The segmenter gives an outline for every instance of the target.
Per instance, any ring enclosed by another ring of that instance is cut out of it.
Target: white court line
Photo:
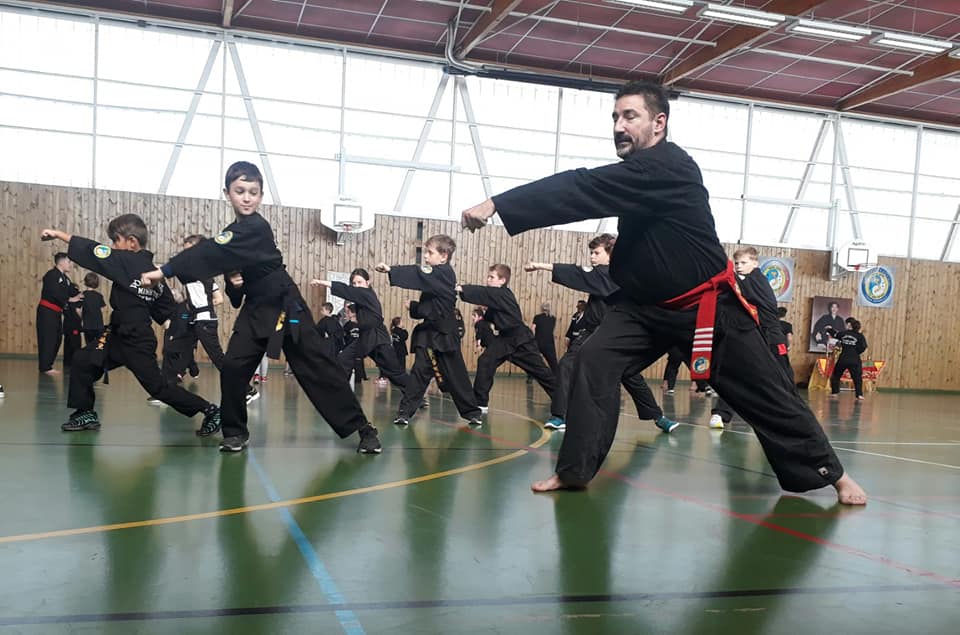
[[[834,449],[854,453],[867,455],[896,460],[916,463],[947,468],[951,469],[960,470],[960,466],[927,461],[922,460],[890,455],[870,452],[848,448],[838,447]]]
[[[907,442],[885,441],[847,441],[831,440],[831,444],[846,444],[869,445],[893,445],[916,446],[956,446],[960,445],[960,442],[953,441],[947,442]]]
[[[910,462],[939,467],[944,467],[949,469],[960,470],[960,466],[927,461],[922,460],[865,451],[842,447],[835,447],[835,449],[853,453],[861,454],[901,461]],[[751,436],[756,436],[752,430],[747,431],[732,430],[728,428],[722,431],[725,435],[732,433]],[[829,442],[834,446],[838,443],[852,443],[865,444],[869,443],[882,444],[896,444],[901,442],[877,442],[833,441]],[[939,445],[954,446],[959,444],[953,443],[916,443],[902,442],[903,445]],[[680,424],[692,427],[710,429],[702,424],[681,422]],[[636,415],[621,412],[621,416],[625,416],[640,419]]]

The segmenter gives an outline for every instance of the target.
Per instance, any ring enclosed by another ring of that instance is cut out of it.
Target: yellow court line
[[[0,537],[0,544],[21,542],[105,532],[125,529],[166,525],[296,506],[310,503],[391,489],[438,479],[481,469],[518,458],[543,445],[551,438],[551,431],[542,428],[540,438],[522,449],[503,456],[478,463],[412,478],[359,488],[262,504],[201,513],[143,520],[121,523]],[[530,418],[517,415],[522,418]]]

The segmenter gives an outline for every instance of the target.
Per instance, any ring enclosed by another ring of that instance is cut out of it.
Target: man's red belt
[[[61,306],[48,301],[44,299],[39,300],[39,305],[52,310],[58,313],[62,313],[63,310]]]
[[[659,304],[663,307],[673,311],[698,306],[690,366],[691,378],[695,380],[707,380],[710,376],[710,372],[717,299],[721,290],[725,288],[731,289],[739,301],[758,325],[759,319],[756,307],[749,303],[741,293],[734,270],[732,261],[728,261],[726,269],[688,292]]]

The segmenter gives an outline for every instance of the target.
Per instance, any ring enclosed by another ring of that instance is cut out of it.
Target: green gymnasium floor
[[[338,440],[312,409],[294,381],[275,369],[251,408],[252,450],[244,455],[220,455],[215,440],[198,440],[192,432],[199,422],[146,403],[146,396],[126,370],[113,372],[110,386],[97,386],[102,431],[65,434],[58,427],[67,415],[64,378],[38,377],[32,360],[0,359],[0,381],[6,389],[0,419],[0,633],[351,633],[685,634],[691,633],[957,633],[960,611],[960,396],[875,394],[859,405],[849,393],[834,402],[817,393],[810,399],[847,468],[872,496],[865,510],[836,507],[831,489],[794,497],[780,491],[748,426],[738,421],[721,434],[706,429],[710,401],[681,390],[663,398],[664,409],[686,424],[667,436],[626,408],[606,469],[587,491],[532,495],[528,483],[550,474],[560,439],[539,427],[548,410],[544,393],[517,377],[498,378],[487,424],[475,431],[459,422],[451,401],[435,396],[407,430],[390,425],[400,394],[367,381],[359,392],[364,407],[381,429],[383,455],[356,455],[356,439]],[[211,367],[189,388],[216,397],[218,383]]]

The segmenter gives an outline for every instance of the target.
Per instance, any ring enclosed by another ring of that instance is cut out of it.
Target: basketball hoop
[[[831,280],[836,280],[845,272],[861,274],[877,267],[877,251],[868,243],[860,239],[856,239],[845,244],[833,252],[831,267]]]
[[[342,247],[345,243],[346,236],[355,233],[356,225],[345,222],[336,224],[336,240],[335,244]]]

